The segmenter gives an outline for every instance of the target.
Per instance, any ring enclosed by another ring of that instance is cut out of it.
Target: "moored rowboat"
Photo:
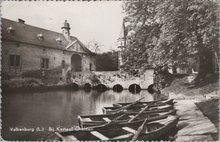
[[[128,122],[130,119],[136,117],[134,116],[138,114],[138,112],[130,112],[126,113],[127,112],[123,113],[108,114],[84,115],[78,116],[78,119],[79,125],[82,129],[84,127],[88,127],[102,125],[106,124],[110,122],[119,123]],[[176,110],[168,110],[163,112],[151,111],[145,111],[138,116],[134,121],[137,120],[144,119],[148,118],[149,120],[154,119],[154,117],[166,115],[174,115],[176,114]],[[116,119],[118,120],[115,120]]]
[[[173,109],[173,105],[169,105],[165,104],[160,106],[156,106],[152,105],[154,106],[149,105],[149,108],[145,111],[152,110],[169,110]],[[103,110],[103,114],[110,114],[114,113],[119,112],[118,109],[122,108],[121,107],[103,107],[102,112]],[[142,111],[140,110],[144,108],[144,106],[130,106],[129,108],[123,109],[120,111],[122,112],[137,112]]]
[[[163,119],[160,119],[155,121],[151,121],[146,123],[143,123],[143,120],[134,122],[127,123],[115,124],[97,127],[89,127],[88,129],[76,130],[64,132],[56,132],[56,135],[61,139],[59,140],[68,141],[72,141],[76,140],[83,141],[98,140],[109,141],[113,141],[120,140],[118,141],[125,140],[132,140],[132,138],[136,135],[137,131],[141,125],[144,124],[143,128],[140,133],[137,137],[136,140],[160,140],[161,137],[165,135],[176,126],[179,118],[176,116],[168,115],[170,116],[163,116]]]
[[[164,99],[162,100],[151,101],[145,102],[139,102],[136,104],[134,105],[145,105],[143,106],[150,105],[154,105],[152,104],[158,105],[162,105],[167,104],[172,105],[174,102],[173,103],[174,99]],[[123,106],[131,104],[133,102],[129,102],[127,103],[117,103],[113,104],[113,106],[118,107],[123,107]]]

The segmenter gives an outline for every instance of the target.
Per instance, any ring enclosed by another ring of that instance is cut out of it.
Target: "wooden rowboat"
[[[173,103],[174,99],[162,99],[164,100],[160,100],[145,102],[139,102],[136,104],[134,105],[145,105],[143,106],[150,105],[154,105],[152,104],[158,105],[162,105],[167,104],[172,105],[174,102]],[[113,106],[118,107],[122,107],[130,104],[133,102],[130,102],[126,103],[117,103],[113,104]]]
[[[158,106],[153,105],[152,107],[151,104],[147,110],[170,110],[174,108],[173,105],[169,105],[165,104],[164,105]],[[103,114],[110,114],[118,112],[118,109],[122,108],[120,107],[104,107],[102,108]],[[129,106],[131,107],[121,110],[123,112],[137,112],[142,111],[140,110],[144,108],[144,106]]]
[[[137,136],[136,140],[161,140],[160,138],[165,135],[174,128],[175,128],[178,122],[179,118],[180,117],[170,115],[169,116],[165,116],[161,119],[154,121],[146,122],[148,123],[143,123],[143,121],[138,121],[129,123],[115,124],[97,127],[90,127],[86,129],[76,130],[64,132],[55,132],[56,134],[60,139],[60,140],[67,141],[76,141],[74,140],[83,141],[92,141],[90,140],[99,141],[120,141],[124,140],[128,141],[133,139],[132,138],[136,135],[137,131],[142,124],[144,124],[143,128]]]
[[[127,122],[136,115],[139,113],[137,112],[129,112],[127,113],[123,113],[107,114],[89,115],[84,115],[78,116],[78,120],[80,128],[87,127],[102,125],[106,124],[110,122],[119,123]],[[148,118],[149,120],[154,119],[154,117],[166,115],[174,115],[176,114],[176,110],[168,110],[164,112],[146,111],[145,111],[136,118],[135,118],[134,122],[136,120],[144,119]],[[118,120],[115,120],[116,119]]]

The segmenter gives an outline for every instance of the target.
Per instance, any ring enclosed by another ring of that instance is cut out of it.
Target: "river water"
[[[82,90],[77,91],[63,90],[58,90],[52,91],[22,93],[4,94],[2,96],[2,136],[4,140],[55,140],[56,137],[52,131],[55,129],[62,127],[65,128],[70,128],[78,125],[77,116],[84,114],[98,114],[102,113],[102,107],[107,106],[112,106],[113,103],[122,102],[131,102],[137,100],[142,97],[146,97],[141,101],[150,101],[155,100],[155,96],[150,95],[147,90],[143,90],[138,94],[133,94],[126,90],[125,90],[120,93],[116,93],[111,90],[101,93],[94,91],[86,92]]]

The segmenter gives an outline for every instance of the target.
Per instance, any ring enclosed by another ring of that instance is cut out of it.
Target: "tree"
[[[162,22],[162,28],[160,36],[158,43],[159,50],[165,51],[167,57],[172,61],[179,63],[183,60],[191,55],[198,55],[199,59],[199,73],[197,77],[196,81],[198,81],[205,78],[207,74],[214,73],[213,71],[212,55],[213,51],[218,53],[218,34],[219,30],[218,7],[218,3],[214,1],[199,1],[195,0],[191,1],[179,0],[175,1],[167,0],[162,4],[158,10],[157,17],[160,17]],[[166,47],[170,47],[170,51],[167,51]]]
[[[118,52],[114,51],[110,51],[112,52],[101,53],[103,54],[97,54],[96,59],[96,70],[99,71],[114,71],[118,70]]]
[[[129,23],[129,26],[127,27],[128,33],[127,42],[127,46],[124,50],[122,56],[124,61],[124,65],[123,66],[124,70],[131,71],[135,69],[142,69],[149,68],[149,62],[148,57],[149,55],[147,49],[153,44],[155,40],[154,36],[157,37],[158,35],[159,29],[160,31],[159,25],[154,18],[155,13],[156,9],[155,10],[156,6],[160,1],[141,1],[129,2],[125,2],[124,9],[126,13],[125,22]]]
[[[102,45],[96,41],[91,41],[87,44],[89,45],[87,46],[89,50],[90,50],[95,53],[99,53],[100,51],[100,47],[102,46],[104,45]]]
[[[190,56],[195,55],[199,57],[199,73],[196,80],[198,81],[205,78],[208,73],[214,73],[212,69],[213,63],[210,57],[211,57],[213,52],[218,53],[218,44],[219,21],[218,12],[219,8],[218,1],[214,1],[206,0],[202,1],[192,0],[163,0],[159,1],[149,0],[146,1],[142,0],[138,1],[133,1],[125,2],[124,7],[126,15],[126,20],[130,22],[129,29],[135,32],[128,39],[127,46],[123,53],[126,61],[124,66],[131,66],[137,68],[145,67],[146,64],[154,64],[155,69],[165,69],[170,65],[176,66],[182,63]]]

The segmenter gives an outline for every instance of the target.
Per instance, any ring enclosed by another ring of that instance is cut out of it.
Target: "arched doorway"
[[[81,71],[81,60],[82,60],[81,56],[77,54],[73,54],[71,57],[71,70],[74,71]]]

